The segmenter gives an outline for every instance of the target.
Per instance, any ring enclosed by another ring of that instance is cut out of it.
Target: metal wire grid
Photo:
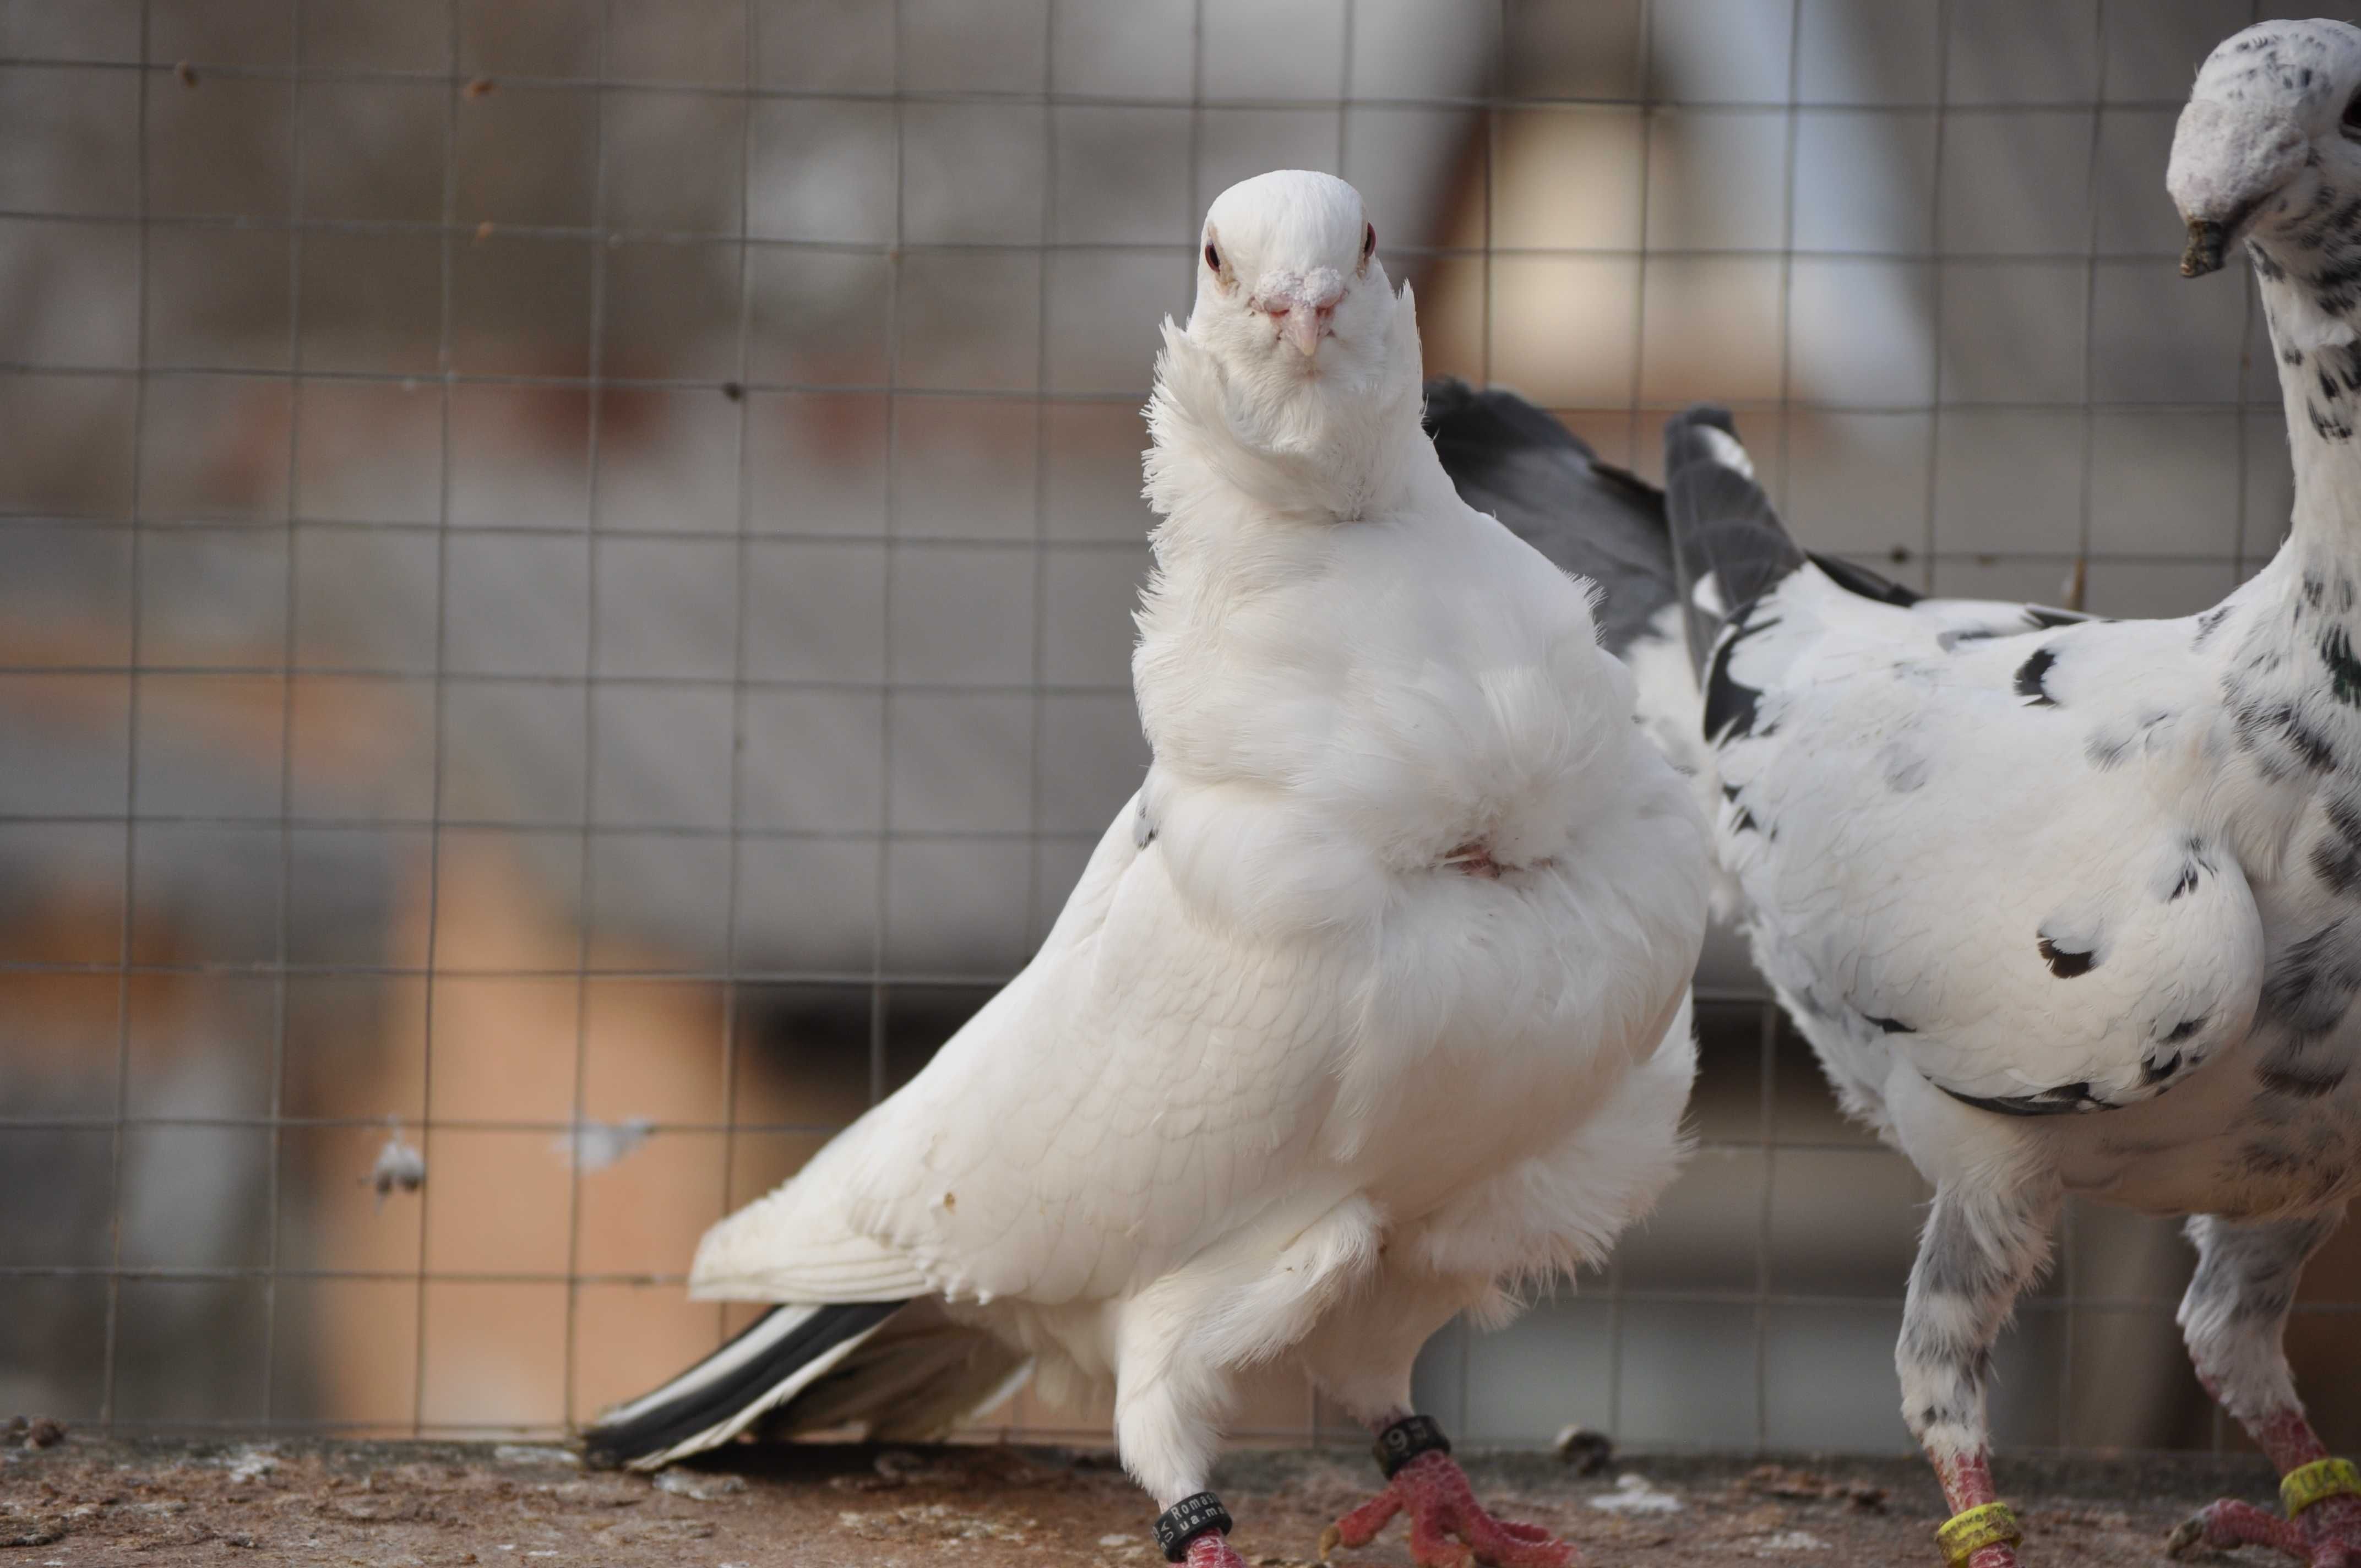
[[[461,0],[446,5],[446,68],[439,71],[325,68],[305,62],[302,0],[289,0],[292,53],[288,68],[150,59],[149,31],[155,5],[139,5],[136,59],[68,60],[29,55],[0,57],[0,70],[137,74],[137,194],[129,214],[15,209],[0,218],[78,225],[132,225],[137,233],[139,319],[131,367],[64,366],[11,355],[0,373],[38,381],[46,378],[115,377],[131,382],[131,452],[146,453],[150,388],[188,376],[432,387],[441,425],[436,516],[430,524],[390,519],[342,521],[304,517],[302,401],[291,399],[285,468],[287,572],[280,664],[196,664],[148,661],[141,643],[141,553],[161,520],[146,516],[142,462],[130,463],[128,520],[60,516],[38,508],[10,513],[6,528],[121,528],[132,557],[128,654],[124,663],[10,665],[0,674],[126,675],[126,796],[123,811],[45,813],[11,821],[121,828],[124,862],[118,962],[0,958],[0,972],[114,975],[117,987],[115,1102],[107,1118],[10,1117],[0,1132],[104,1130],[110,1136],[114,1223],[106,1263],[101,1266],[6,1263],[0,1278],[99,1275],[104,1283],[105,1338],[97,1415],[101,1424],[135,1426],[116,1409],[122,1285],[130,1280],[249,1280],[258,1286],[262,1316],[261,1410],[274,1419],[272,1378],[283,1279],[375,1279],[414,1287],[412,1425],[416,1430],[466,1428],[428,1411],[429,1286],[500,1281],[565,1286],[564,1409],[576,1416],[580,1292],[586,1285],[676,1289],[678,1273],[587,1271],[581,1266],[582,1173],[568,1177],[565,1271],[444,1274],[429,1266],[428,1208],[437,1184],[419,1193],[419,1267],[389,1273],[285,1265],[280,1256],[283,1135],[293,1130],[368,1127],[369,1118],[287,1115],[283,1093],[290,980],[321,975],[416,979],[426,992],[424,1072],[416,1135],[432,1169],[437,1133],[488,1132],[570,1135],[586,1121],[591,988],[636,981],[716,985],[722,1000],[723,1112],[719,1121],[659,1123],[656,1135],[714,1134],[722,1141],[724,1205],[750,1195],[729,1190],[741,1134],[824,1135],[830,1128],[804,1123],[741,1124],[741,1011],[750,988],[785,984],[852,987],[868,998],[867,1085],[873,1099],[892,1082],[888,1036],[897,995],[975,986],[998,977],[959,971],[928,971],[895,962],[887,946],[891,847],[927,829],[895,826],[891,790],[884,790],[874,843],[876,906],[865,969],[754,967],[740,963],[741,857],[728,856],[725,962],[637,969],[598,961],[589,912],[598,895],[595,820],[522,828],[516,822],[475,819],[446,812],[443,749],[449,691],[491,677],[449,667],[445,656],[452,590],[454,390],[467,385],[545,387],[588,393],[592,517],[596,516],[602,393],[615,389],[720,393],[736,404],[736,526],[726,531],[597,528],[598,540],[703,541],[730,546],[735,557],[736,620],[728,675],[732,736],[742,742],[750,696],[766,689],[873,684],[774,680],[752,674],[748,654],[756,534],[751,437],[755,398],[768,394],[873,394],[884,399],[889,443],[898,439],[897,400],[911,389],[898,372],[903,361],[902,258],[929,253],[1135,251],[1136,246],[1059,238],[1057,108],[1137,107],[1169,101],[1044,91],[1036,93],[916,88],[904,84],[898,54],[890,93],[782,88],[758,80],[764,8],[744,0],[744,81],[720,85],[644,81],[614,72],[609,52],[616,5],[598,6],[597,68],[590,75],[507,78],[506,85],[585,91],[597,96],[592,208],[588,225],[500,225],[501,235],[583,244],[589,255],[588,365],[581,376],[523,374],[460,367],[454,362],[455,269],[461,247],[482,237],[459,218],[461,112],[478,79],[463,69]],[[1776,488],[1784,499],[1792,481],[1791,414],[1839,407],[1850,413],[1923,414],[1929,422],[1920,557],[1940,587],[1945,567],[1974,565],[1937,536],[1941,425],[1949,408],[1940,388],[1926,401],[1864,403],[1797,395],[1789,333],[1797,262],[1877,258],[1882,253],[1795,247],[1799,132],[1808,111],[1850,112],[1857,105],[1806,102],[1803,90],[1806,5],[1788,4],[1785,103],[1684,99],[1681,107],[1780,117],[1784,141],[1779,245],[1770,249],[1651,247],[1646,204],[1658,116],[1664,107],[1648,84],[1653,82],[1655,6],[1642,5],[1638,44],[1642,53],[1635,96],[1521,98],[1505,89],[1512,80],[1512,6],[1503,5],[1497,24],[1493,90],[1472,95],[1383,97],[1354,94],[1353,30],[1359,5],[1344,0],[1338,82],[1334,99],[1210,96],[1205,89],[1206,0],[1194,0],[1190,19],[1190,211],[1211,196],[1202,137],[1208,115],[1230,111],[1323,111],[1335,115],[1335,162],[1350,177],[1350,116],[1357,109],[1466,110],[1483,115],[1482,241],[1477,246],[1389,246],[1411,264],[1480,264],[1482,328],[1477,362],[1457,367],[1489,379],[1499,323],[1492,291],[1497,255],[1629,258],[1637,262],[1628,396],[1565,409],[1567,417],[1595,434],[1607,422],[1620,420],[1626,450],[1611,455],[1645,463],[1643,438],[1658,408],[1648,395],[1646,327],[1650,261],[1754,257],[1776,262],[1780,299],[1776,400],[1747,407],[1775,417]],[[150,1116],[133,1113],[132,988],[140,976],[253,972],[253,966],[203,960],[192,964],[137,960],[138,835],[142,827],[256,827],[251,816],[143,810],[139,803],[140,691],[143,679],[203,673],[280,678],[279,808],[259,825],[276,829],[276,943],[262,972],[271,980],[270,1100],[264,1117]],[[573,836],[580,859],[574,896],[582,914],[573,963],[561,968],[467,968],[467,977],[570,981],[575,990],[571,1121],[436,1116],[433,1109],[434,992],[447,977],[438,927],[446,829]],[[444,98],[440,218],[433,222],[309,216],[303,210],[303,114],[289,115],[289,208],[283,222],[149,211],[148,115],[152,92],[176,76],[281,82],[298,99],[305,87],[373,83],[439,84]],[[306,817],[294,812],[298,648],[297,554],[307,527],[431,533],[434,545],[434,658],[430,668],[338,669],[344,678],[416,681],[430,685],[434,756],[424,817]],[[828,244],[752,233],[755,120],[741,115],[739,218],[733,232],[609,229],[609,105],[620,93],[890,104],[895,119],[893,237],[883,246]],[[1890,1310],[1898,1305],[1899,1274],[1889,1295],[1832,1295],[1782,1288],[1773,1264],[1774,1190],[1769,1177],[1779,1156],[1841,1152],[1856,1157],[1859,1146],[1839,1138],[1828,1143],[1781,1135],[1776,1018],[1753,1003],[1757,1050],[1734,1069],[1726,1052],[1713,1069],[1757,1079],[1759,1124],[1752,1134],[1708,1135],[1700,1151],[1708,1160],[1749,1153],[1760,1158],[1764,1179],[1755,1195],[1752,1278],[1739,1288],[1634,1283],[1620,1264],[1589,1292],[1607,1317],[1606,1421],[1626,1426],[1625,1358],[1628,1312],[1707,1307],[1751,1317],[1752,1432],[1703,1421],[1693,1441],[1768,1446],[1782,1435],[1774,1421],[1771,1335],[1774,1316],[1790,1311]],[[269,1135],[269,1250],[259,1266],[151,1266],[126,1263],[121,1250],[126,1134],[158,1127],[209,1127],[258,1131]],[[1637,110],[1641,159],[1639,243],[1634,249],[1514,247],[1497,243],[1493,178],[1510,115],[1596,109]],[[288,247],[287,369],[150,363],[148,255],[151,234],[172,227],[283,230]],[[902,231],[907,203],[903,132],[909,106],[934,103],[1040,105],[1045,128],[1041,223],[1038,240],[914,241]],[[315,236],[431,236],[439,248],[439,297],[433,375],[305,366],[302,265],[306,239]],[[423,829],[427,840],[427,944],[419,964],[306,963],[294,958],[290,916],[297,833],[349,828]],[[881,383],[763,379],[751,356],[753,257],[771,248],[884,255],[886,376]],[[623,244],[736,247],[739,304],[733,374],[726,379],[616,374],[603,362],[609,251]],[[2030,108],[2087,112],[2091,121],[2086,186],[2094,199],[2086,246],[2081,250],[2011,254],[2008,261],[2077,264],[2083,269],[2081,399],[1978,399],[1977,408],[2072,417],[2081,445],[2079,526],[2072,548],[2011,557],[2061,567],[2092,557],[2095,429],[2101,414],[2115,409],[2215,411],[2214,402],[2109,401],[2095,395],[2101,269],[2111,262],[2154,259],[2145,252],[2103,252],[2096,214],[2103,115],[2106,110],[2172,111],[2178,102],[2105,97],[2106,6],[2091,6],[2101,82],[2093,99],[2001,106],[1953,104],[1948,53],[1957,5],[1938,5],[1934,184],[1927,200],[1939,209],[1943,139],[1956,117]],[[1059,836],[1044,828],[1045,699],[1061,689],[1049,678],[1051,445],[1042,409],[1064,401],[1136,404],[1139,393],[1050,391],[1051,269],[1038,271],[1032,388],[926,388],[927,397],[1009,402],[1034,408],[1031,537],[1010,546],[1031,552],[1034,609],[1028,681],[1013,687],[934,683],[900,677],[893,636],[895,574],[886,572],[882,600],[880,778],[891,778],[896,696],[945,689],[1022,696],[1030,706],[1029,827],[1021,837],[1031,844]],[[2064,1341],[2057,1360],[2056,1441],[2070,1447],[2077,1316],[2087,1312],[2169,1311],[2169,1297],[2095,1298],[2079,1293],[2072,1236],[2065,1238],[2060,1292],[2027,1303],[2034,1318],[2056,1317]],[[733,765],[728,785],[727,824],[633,824],[634,831],[685,840],[721,838],[734,849],[741,840],[793,833],[744,822],[743,773]],[[683,692],[717,683],[615,674],[601,668],[598,617],[588,615],[580,674],[536,679],[588,691],[625,685]],[[1473,1392],[1474,1340],[1457,1333],[1431,1355],[1422,1381],[1440,1387],[1455,1357],[1458,1421],[1465,1430],[1483,1431],[1488,1417]],[[2237,525],[2228,552],[2233,571],[2249,565],[2247,442],[2238,441]],[[1061,892],[1029,855],[1025,905],[1038,933]],[[1042,7],[1044,82],[1055,83],[1059,5]],[[598,766],[598,703],[586,701],[582,765],[587,779]],[[1933,316],[1939,320],[1949,264],[1978,265],[1975,257],[1933,256]],[[900,461],[890,455],[884,469],[885,516],[895,519]],[[1309,1407],[1303,1427],[1262,1427],[1263,1434],[1318,1437],[1322,1414]],[[588,605],[598,604],[600,550],[588,550]],[[2114,552],[2113,559],[2180,564],[2176,554]],[[930,547],[925,537],[888,536],[888,552]],[[762,541],[834,538],[762,528]],[[2305,1310],[2346,1312],[2350,1303],[2312,1303]],[[489,1424],[501,1430],[546,1424],[532,1419]],[[909,25],[895,7],[895,38]],[[2253,341],[2252,303],[2242,341]],[[1658,1440],[1681,1441],[1681,1432],[1656,1431]]]

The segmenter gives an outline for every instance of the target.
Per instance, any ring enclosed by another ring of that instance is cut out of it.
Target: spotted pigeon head
[[[2246,240],[2257,255],[2257,265],[2315,272],[2308,261],[2320,252],[2361,254],[2361,28],[2330,19],[2259,23],[2224,40],[2204,62],[2178,125],[2167,180],[2168,190],[2190,232],[2181,271],[2194,277],[2220,269],[2225,248]]]

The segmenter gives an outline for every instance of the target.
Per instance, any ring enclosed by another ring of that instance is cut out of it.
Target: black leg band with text
[[[1428,1452],[1450,1453],[1451,1444],[1433,1418],[1413,1414],[1391,1424],[1378,1432],[1373,1451],[1378,1463],[1389,1481],[1405,1464]]]
[[[1234,1523],[1215,1494],[1206,1490],[1182,1499],[1160,1515],[1154,1523],[1154,1534],[1168,1562],[1178,1563],[1186,1560],[1189,1541],[1211,1529],[1227,1535]]]

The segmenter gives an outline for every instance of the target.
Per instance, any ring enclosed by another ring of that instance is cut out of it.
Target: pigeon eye
[[[1215,246],[1210,241],[1205,244],[1202,253],[1203,259],[1208,269],[1219,272],[1222,265],[1221,258]]]
[[[2357,93],[2348,103],[2342,116],[2341,128],[2348,135],[2361,136],[2361,93]]]
[[[1376,241],[1373,224],[1365,222],[1365,232],[1360,253],[1360,259],[1364,264],[1373,256]],[[2350,117],[2352,111],[2348,110],[2348,124],[2353,123]]]

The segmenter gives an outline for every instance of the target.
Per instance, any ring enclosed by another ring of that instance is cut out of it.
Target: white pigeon
[[[1905,1419],[1932,1460],[1955,1514],[1937,1537],[1951,1563],[2013,1568],[2020,1528],[1993,1490],[1985,1401],[1992,1347],[2020,1294],[2043,1269],[2060,1199],[2070,1190],[2190,1222],[2200,1262],[2179,1316],[2200,1377],[2279,1469],[2285,1519],[2235,1500],[2213,1503],[2175,1534],[2174,1549],[2268,1543],[2315,1568],[2361,1564],[2361,1472],[2327,1454],[2298,1400],[2280,1340],[2300,1273],[2361,1181],[2361,28],[2309,20],[2249,27],[2213,51],[2180,120],[2167,184],[2191,232],[2184,273],[2211,272],[2240,240],[2252,257],[2279,360],[2297,478],[2291,536],[2272,563],[2215,609],[2180,620],[2104,623],[2037,608],[1922,600],[1859,571],[1814,564],[1783,532],[1723,412],[1693,411],[1667,427],[1667,514],[1683,597],[1708,624],[1700,718],[1719,792],[1718,850],[1742,887],[1757,961],[1818,1054],[1845,1106],[1905,1151],[1936,1187],[1896,1350]]]
[[[1420,355],[1411,291],[1392,292],[1358,194],[1330,176],[1286,170],[1233,186],[1210,209],[1190,324],[1167,327],[1148,416],[1148,494],[1160,517],[1134,675],[1153,766],[1104,836],[1038,955],[911,1082],[829,1144],[796,1178],[708,1234],[691,1275],[697,1297],[785,1303],[710,1359],[591,1431],[593,1453],[650,1466],[722,1442],[766,1417],[792,1431],[861,1420],[875,1436],[939,1432],[1034,1361],[1052,1397],[1111,1381],[1124,1463],[1165,1510],[1157,1530],[1169,1559],[1235,1568],[1227,1515],[1206,1488],[1224,1422],[1246,1377],[1297,1368],[1377,1432],[1389,1486],[1331,1534],[1356,1545],[1407,1507],[1421,1562],[1566,1563],[1571,1548],[1478,1509],[1437,1428],[1409,1411],[1411,1365],[1422,1343],[1456,1312],[1507,1318],[1519,1290],[1595,1259],[1675,1173],[1694,1056],[1685,991],[1703,936],[1708,845],[1699,813],[1635,725],[1630,674],[1599,649],[1586,590],[1455,495],[1420,427]]]

